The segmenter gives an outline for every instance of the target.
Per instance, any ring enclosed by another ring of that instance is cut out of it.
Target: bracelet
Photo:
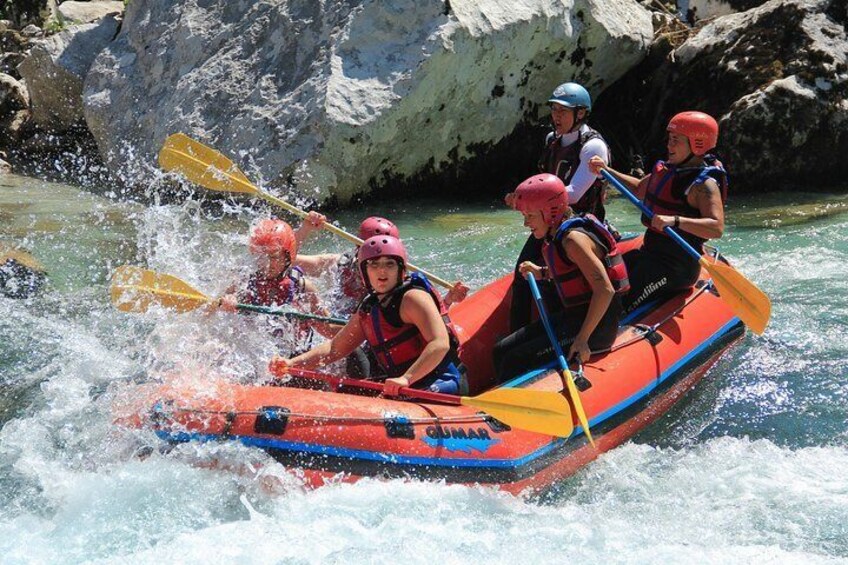
[[[679,228],[680,226],[680,217],[677,215],[675,215],[674,218],[674,228]]]

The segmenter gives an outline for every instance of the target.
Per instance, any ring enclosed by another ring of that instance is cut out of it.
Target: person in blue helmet
[[[585,123],[592,107],[591,95],[582,85],[568,81],[556,87],[548,101],[550,108],[553,131],[547,134],[544,149],[538,163],[539,172],[553,174],[560,178],[566,186],[569,207],[578,215],[590,213],[603,223],[605,219],[604,198],[604,184],[589,168],[588,163],[593,157],[600,158],[605,164],[610,164],[610,150],[602,135]],[[530,323],[532,302],[528,284],[519,271],[519,265],[527,261],[542,264],[542,241],[530,235],[516,262],[512,291],[512,301],[510,313],[510,330],[514,332]],[[549,305],[559,304],[554,288],[543,281],[539,288]],[[514,207],[515,194],[511,192],[504,197],[507,206]]]

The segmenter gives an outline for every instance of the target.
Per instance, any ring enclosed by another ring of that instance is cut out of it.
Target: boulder
[[[760,190],[772,187],[832,185],[848,177],[848,98],[848,21],[844,0],[773,0],[746,12],[724,16],[706,24],[652,68],[637,68],[613,89],[618,92],[599,101],[607,123],[627,124],[614,133],[628,142],[624,152],[651,156],[649,160],[663,155],[666,123],[673,114],[686,109],[700,109],[720,119],[721,132],[718,150],[729,169],[735,190]],[[616,110],[626,96],[635,112]]]
[[[84,79],[97,54],[115,37],[119,27],[118,21],[110,15],[97,23],[74,26],[45,39],[33,42],[30,54],[18,68],[28,87],[31,99],[33,121],[44,129],[63,132],[83,120],[82,92]]]
[[[632,0],[528,0],[514,3],[497,0],[402,0],[385,2],[338,0],[277,2],[185,1],[148,0],[129,3],[122,32],[98,57],[84,83],[85,118],[110,169],[126,179],[149,166],[168,134],[181,131],[227,153],[254,179],[295,186],[299,194],[320,200],[348,201],[355,194],[402,184],[421,191],[430,177],[480,159],[495,166],[511,158],[500,154],[497,164],[490,149],[522,125],[547,123],[546,99],[557,83],[578,79],[596,95],[644,56],[652,34],[650,13]]]
[[[0,72],[0,114],[5,114],[9,112],[25,109],[29,106],[29,97],[26,86],[11,76]]]
[[[61,3],[58,7],[58,12],[63,20],[70,22],[82,23],[95,22],[109,15],[122,14],[124,10],[124,3],[120,1],[107,0],[82,2],[73,0],[69,0]]]

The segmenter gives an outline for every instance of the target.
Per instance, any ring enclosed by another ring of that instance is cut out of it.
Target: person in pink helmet
[[[631,289],[624,299],[625,312],[630,312],[647,303],[692,287],[698,279],[701,265],[662,230],[669,225],[695,249],[703,253],[703,245],[707,240],[720,238],[724,231],[724,204],[727,198],[728,174],[714,152],[718,141],[719,127],[715,119],[707,114],[697,111],[686,111],[673,116],[667,127],[667,160],[657,162],[650,174],[640,179],[622,173],[608,167],[602,160],[592,159],[589,163],[593,173],[597,175],[603,169],[609,171],[640,199],[655,215],[650,222],[643,214],[642,223],[647,227],[642,248],[626,253],[624,259],[630,274]]]
[[[338,315],[345,316],[351,314],[367,292],[358,273],[355,248],[354,250],[338,254],[299,255],[295,263],[308,276],[319,276],[329,272],[336,272],[338,294],[334,300],[342,306],[336,310]],[[384,217],[372,216],[363,220],[359,226],[357,236],[364,241],[378,235],[389,235],[396,238],[400,238],[399,230],[394,223]],[[314,231],[323,227],[326,222],[326,216],[314,211],[309,213],[299,229],[295,232],[298,242],[302,243]],[[447,305],[460,302],[466,297],[469,289],[463,282],[457,281],[444,299]]]
[[[463,379],[458,368],[459,342],[440,295],[423,275],[417,273],[407,276],[406,267],[408,260],[405,248],[400,240],[390,235],[378,235],[365,240],[357,255],[357,262],[362,281],[368,292],[358,307],[356,314],[331,340],[291,359],[276,357],[270,363],[270,372],[281,377],[292,367],[312,368],[325,366],[349,355],[366,341],[383,373],[371,377],[385,380],[384,395],[396,396],[401,387],[412,387],[450,394],[464,393]]]
[[[629,287],[627,272],[613,235],[603,223],[591,213],[576,215],[569,206],[566,188],[561,179],[551,174],[539,174],[526,179],[516,188],[514,207],[524,216],[524,225],[530,229],[531,236],[542,242],[543,266],[528,260],[521,262],[518,268],[522,277],[530,275],[539,280],[548,280],[555,289],[560,307],[551,319],[558,339],[569,360],[576,357],[587,362],[593,351],[609,349],[616,337],[621,313],[621,296]],[[554,354],[542,322],[536,321],[500,340],[493,349],[494,365],[500,383],[554,359]],[[546,309],[556,305],[545,303]]]

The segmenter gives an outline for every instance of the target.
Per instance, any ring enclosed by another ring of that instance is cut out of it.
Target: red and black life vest
[[[267,278],[260,272],[253,273],[248,281],[246,292],[240,297],[243,302],[253,305],[270,306],[279,306],[289,304],[294,300],[297,295],[303,292],[305,285],[305,278],[302,270],[298,267],[293,267],[274,278]]]
[[[583,147],[589,140],[598,138],[606,144],[600,133],[586,125],[582,125],[579,130],[577,141],[563,148],[562,141],[562,136],[557,136],[554,131],[547,135],[545,148],[538,165],[540,172],[553,174],[559,177],[567,187],[570,183],[580,164],[580,154]],[[579,201],[570,205],[577,214],[591,213],[603,222],[605,215],[604,203],[605,195],[604,182],[599,178],[592,184]]]
[[[338,277],[339,287],[343,295],[348,298],[359,301],[368,293],[362,282],[355,255],[350,253],[343,253],[338,262]]]
[[[574,217],[562,223],[554,236],[543,244],[543,256],[549,270],[549,274],[565,307],[571,307],[587,303],[592,299],[592,287],[577,265],[569,260],[563,248],[563,241],[568,232],[577,229],[589,236],[605,250],[606,254],[602,261],[616,294],[626,293],[630,287],[627,271],[622,256],[618,250],[616,240],[601,222],[591,214]]]
[[[678,167],[659,160],[655,165],[650,176],[643,203],[655,214],[697,218],[701,217],[700,210],[688,204],[686,192],[691,186],[705,182],[707,178],[713,178],[719,185],[723,205],[726,201],[728,189],[728,175],[721,162],[712,155],[705,155],[705,165],[698,167]],[[698,250],[705,240],[680,229],[679,234]],[[654,229],[649,219],[644,214],[641,221],[648,229],[665,237],[669,237],[661,230]]]
[[[400,377],[420,356],[427,343],[416,326],[403,322],[400,316],[400,309],[403,298],[407,292],[413,289],[422,289],[428,292],[437,306],[448,331],[451,349],[446,357],[457,358],[459,350],[459,339],[441,296],[423,275],[413,273],[381,302],[375,293],[370,293],[362,302],[358,308],[360,323],[372,351],[381,367],[389,377]]]

